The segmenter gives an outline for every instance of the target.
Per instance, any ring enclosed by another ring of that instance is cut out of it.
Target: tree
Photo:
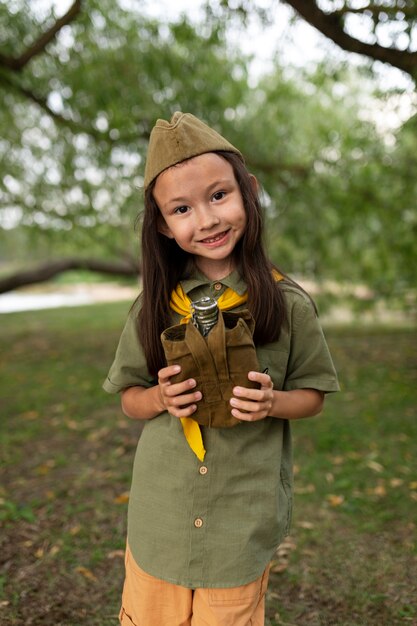
[[[417,5],[415,0],[367,0],[359,4],[353,0],[328,0],[324,3],[317,0],[284,0],[305,20],[344,50],[364,55],[374,60],[390,64],[409,74],[415,81],[417,77],[417,51],[413,49],[417,30]],[[356,28],[359,23],[365,27],[369,35],[365,39],[354,34],[355,30],[364,30]]]
[[[411,123],[388,137],[378,132],[374,123],[363,119],[363,109],[380,104],[367,74],[327,60],[313,72],[276,67],[253,87],[247,77],[247,58],[225,41],[227,24],[223,13],[213,11],[214,3],[202,22],[192,23],[182,16],[172,23],[146,19],[134,4],[128,11],[112,0],[90,0],[87,6],[75,1],[65,16],[34,14],[26,1],[0,2],[5,44],[0,57],[0,87],[5,105],[0,110],[0,225],[0,250],[23,261],[22,272],[0,279],[0,292],[50,277],[66,269],[81,268],[121,275],[138,275],[138,245],[131,230],[141,206],[142,173],[149,132],[157,116],[166,119],[176,110],[192,111],[228,137],[247,156],[247,162],[262,184],[267,212],[269,245],[273,258],[286,271],[316,278],[364,282],[379,295],[395,294],[412,286],[413,247],[415,176],[409,165],[417,151],[415,128]],[[43,261],[36,269],[27,270],[28,249],[31,259]],[[245,21],[237,25],[245,32]]]
[[[111,270],[110,260],[115,259],[114,269],[138,274],[137,251],[131,236],[131,227],[140,208],[138,188],[143,183],[138,169],[142,164],[151,126],[157,116],[165,117],[177,109],[192,110],[217,126],[224,109],[238,105],[246,85],[246,67],[233,50],[226,50],[221,23],[214,21],[205,25],[201,34],[183,17],[173,24],[159,24],[134,11],[125,11],[110,1],[91,2],[83,9],[80,1],[75,2],[65,16],[58,18],[52,13],[40,23],[25,2],[15,0],[12,9],[1,2],[0,9],[8,26],[5,50],[0,57],[0,84],[6,105],[0,112],[3,140],[0,146],[4,174],[0,181],[0,205],[11,223],[15,222],[33,239],[43,239],[43,249],[71,256],[66,262],[42,263],[38,270],[9,277],[0,283],[0,291],[50,276],[66,267],[100,267],[101,271]],[[17,42],[23,42],[23,50],[17,50]]]

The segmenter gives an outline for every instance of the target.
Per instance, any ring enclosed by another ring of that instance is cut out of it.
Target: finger
[[[271,378],[269,374],[255,371],[250,371],[248,374],[248,379],[254,382],[257,382],[261,384],[261,386],[265,387],[272,387],[273,385]]]
[[[186,394],[174,396],[169,398],[169,406],[177,408],[180,408],[199,401],[203,398],[201,392],[197,391],[197,392],[190,394]]]
[[[197,405],[195,404],[191,404],[187,406],[180,408],[176,408],[174,407],[168,410],[170,414],[177,418],[181,418],[188,417],[193,414],[196,410],[197,409]]]
[[[179,418],[186,417],[192,414],[196,411],[197,407],[196,401],[197,402],[201,400],[202,396],[201,392],[196,392],[193,394],[184,395],[173,398],[167,406],[168,412],[175,417]]]
[[[249,399],[255,402],[262,402],[265,398],[265,389],[255,389],[236,386],[238,387],[233,388],[233,395],[239,398]]]
[[[245,400],[233,398],[230,401],[231,406],[239,411],[244,411],[247,413],[258,413],[264,409],[263,403],[253,402],[249,400]]]
[[[261,419],[264,417],[263,413],[251,412],[253,413],[246,413],[242,412],[237,409],[233,409],[232,411],[232,415],[237,419],[248,422],[257,421]]]
[[[188,379],[179,383],[167,383],[165,387],[164,386],[164,391],[166,395],[170,397],[179,396],[187,393],[196,386],[197,382],[193,379]]]
[[[178,416],[179,418],[188,417],[194,413],[197,409],[197,405],[193,404],[182,409]]]
[[[177,374],[181,371],[181,367],[178,365],[172,365],[161,369],[158,373],[158,378],[160,382],[169,382],[169,379],[173,376]]]

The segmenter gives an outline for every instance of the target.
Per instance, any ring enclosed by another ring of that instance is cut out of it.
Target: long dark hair
[[[153,196],[154,180],[146,190],[142,229],[142,267],[143,289],[140,299],[141,305],[138,315],[138,333],[145,355],[149,371],[154,376],[166,363],[160,337],[161,333],[172,323],[172,313],[170,307],[171,294],[178,282],[189,274],[192,266],[192,257],[178,246],[175,240],[168,238],[159,232],[160,210]],[[230,163],[240,189],[247,218],[245,233],[234,248],[235,264],[247,286],[248,296],[247,306],[256,321],[254,340],[256,346],[278,340],[283,325],[287,320],[284,296],[272,274],[272,269],[277,269],[267,257],[263,237],[263,214],[258,195],[254,189],[250,175],[239,155],[233,152],[217,151],[216,153]]]

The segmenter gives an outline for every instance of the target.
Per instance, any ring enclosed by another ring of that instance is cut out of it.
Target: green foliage
[[[235,106],[242,97],[246,74],[243,62],[229,50],[227,54],[219,23],[200,34],[184,19],[169,25],[159,24],[136,13],[123,11],[111,2],[90,2],[78,20],[65,27],[48,47],[47,53],[35,57],[18,78],[7,76],[15,87],[3,82],[8,106],[0,112],[0,125],[4,130],[1,146],[3,164],[0,185],[2,206],[14,206],[21,216],[19,223],[43,234],[48,233],[59,247],[70,238],[73,248],[82,250],[98,239],[102,245],[102,254],[132,251],[136,248],[130,232],[140,207],[140,171],[150,130],[157,116],[167,117],[177,109],[191,110],[215,124],[219,122],[219,113],[228,105]],[[34,29],[34,23],[28,25],[28,7],[22,6],[22,10],[9,21],[17,26],[6,34],[11,42],[23,28]],[[54,118],[21,93],[23,87],[58,115]]]
[[[364,284],[374,290],[373,296],[404,300],[409,288],[415,284],[411,274],[416,255],[411,242],[415,241],[417,213],[415,209],[416,183],[414,175],[417,144],[413,118],[394,135],[379,132],[374,123],[363,119],[362,108],[373,103],[380,105],[366,82],[355,84],[360,76],[347,67],[334,72],[327,67],[318,66],[314,73],[298,73],[296,80],[281,69],[261,80],[255,91],[249,94],[244,115],[238,122],[236,136],[266,191],[269,222],[269,238],[271,253],[278,264],[300,275]]]
[[[169,118],[175,110],[190,111],[206,120],[240,147],[263,187],[267,218],[268,241],[272,257],[285,271],[318,279],[360,283],[370,287],[368,300],[391,297],[392,303],[413,306],[416,221],[416,117],[395,132],[377,129],[368,112],[380,107],[387,95],[378,94],[368,74],[330,61],[309,71],[281,67],[277,61],[273,71],[260,77],[256,87],[248,77],[248,59],[227,41],[230,25],[243,35],[253,7],[247,2],[206,3],[200,21],[192,22],[184,15],[171,22],[150,20],[134,2],[128,9],[110,0],[89,0],[75,20],[62,28],[46,49],[16,73],[0,62],[0,89],[6,105],[0,109],[0,225],[2,260],[26,260],[28,248],[33,258],[78,254],[110,258],[137,257],[138,242],[132,228],[143,204],[140,190],[148,135],[157,117]],[[54,12],[42,13],[36,3],[0,1],[1,55],[19,57],[55,20]],[[268,20],[267,11],[254,7],[260,19]]]

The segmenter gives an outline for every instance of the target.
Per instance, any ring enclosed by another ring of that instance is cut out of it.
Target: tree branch
[[[114,143],[110,137],[98,131],[90,126],[85,126],[59,114],[50,108],[45,98],[38,95],[12,80],[8,76],[0,75],[0,83],[12,89],[41,108],[45,112],[57,123],[62,126],[66,126],[76,133],[83,132],[91,136],[96,140],[105,140]]]
[[[21,85],[7,76],[7,72],[3,72],[0,76],[0,82],[31,101],[37,105],[51,117],[60,125],[70,128],[75,133],[84,132],[92,137],[96,140],[103,140],[112,144],[116,142],[124,142],[137,141],[141,136],[145,139],[149,138],[150,131],[145,131],[142,135],[134,134],[118,135],[117,140],[112,138],[110,134],[101,132],[91,126],[87,126],[66,117],[52,110],[49,106],[45,97],[38,95],[31,90]],[[17,72],[21,71],[33,57],[42,53],[62,27],[73,21],[80,12],[82,7],[83,0],[75,0],[65,15],[55,21],[53,25],[34,42],[19,58],[7,57],[0,53],[0,67]]]
[[[417,73],[417,52],[404,51],[393,48],[387,48],[377,44],[369,44],[361,41],[347,34],[343,29],[341,14],[326,13],[319,8],[315,0],[284,0],[291,6],[311,25],[321,32],[344,50],[367,56],[375,60],[390,64],[407,73],[416,80]]]
[[[118,261],[107,261],[96,259],[69,258],[48,262],[30,270],[25,270],[13,274],[4,278],[0,278],[0,294],[28,285],[44,282],[63,272],[76,269],[88,270],[94,272],[116,276],[134,277],[140,275],[140,269],[138,264]]]
[[[51,27],[45,32],[26,50],[17,58],[3,56],[5,55],[0,54],[0,64],[14,71],[21,71],[31,59],[44,51],[46,47],[55,37],[58,32],[66,25],[73,21],[80,12],[82,5],[82,0],[75,0],[73,4],[69,9],[65,15],[55,21]]]
[[[311,166],[294,163],[258,161],[249,156],[246,160],[248,166],[257,170],[265,174],[276,174],[282,172],[290,172],[294,177],[304,179],[311,171]]]
[[[105,141],[111,144],[128,143],[132,141],[136,142],[142,138],[146,140],[149,139],[150,130],[144,130],[141,134],[137,133],[127,134],[119,134],[116,138],[112,138],[110,134],[99,131],[92,126],[87,126],[62,115],[52,110],[49,106],[45,98],[36,94],[32,91],[12,80],[4,74],[0,74],[0,84],[12,89],[17,93],[29,100],[38,106],[52,118],[58,125],[66,127],[76,134],[82,132],[90,136],[97,141]]]
[[[388,16],[391,21],[398,21],[396,17],[399,12],[411,20],[417,20],[417,12],[416,8],[408,7],[404,7],[400,8],[395,6],[390,7],[386,6],[372,4],[360,8],[345,6],[339,9],[332,11],[331,14],[335,16],[345,16],[351,14],[378,17],[384,14]]]

